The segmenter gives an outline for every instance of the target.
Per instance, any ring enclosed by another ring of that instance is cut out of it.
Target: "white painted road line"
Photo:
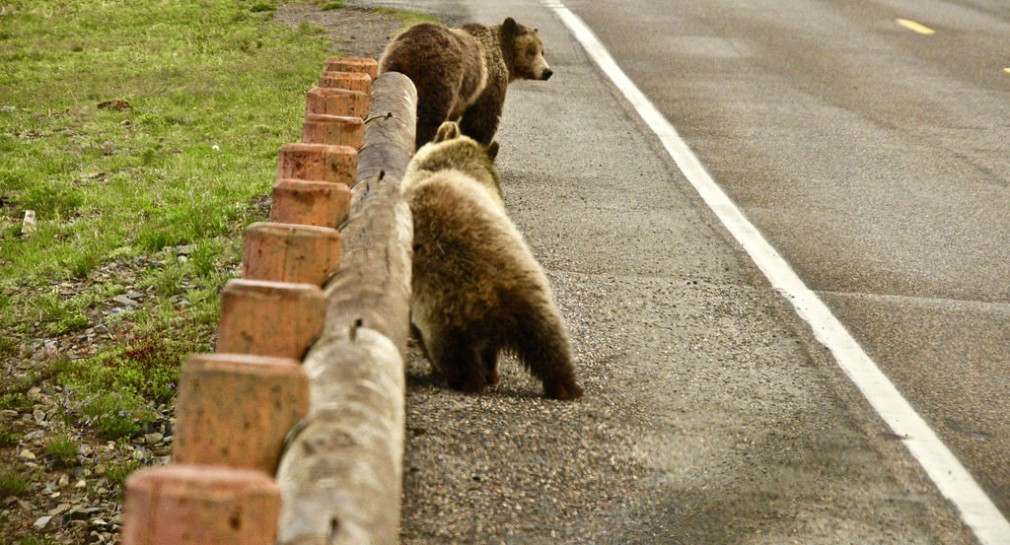
[[[969,473],[911,406],[818,296],[809,289],[789,265],[716,183],[675,129],[619,67],[607,50],[583,21],[557,0],[543,0],[543,5],[553,10],[598,66],[611,80],[656,135],[691,184],[778,291],[793,305],[798,315],[809,324],[818,340],[831,351],[836,361],[894,433],[899,436],[942,494],[956,506],[963,521],[973,530],[982,545],[1010,545],[1010,524]]]

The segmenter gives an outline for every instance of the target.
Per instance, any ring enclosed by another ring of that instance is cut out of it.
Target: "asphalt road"
[[[715,0],[702,2],[646,1],[627,3],[620,18],[599,3],[575,1],[568,5],[591,25],[625,70],[680,131],[721,185],[843,322],[974,475],[1005,514],[1010,512],[1010,216],[1010,75],[1006,47],[1010,39],[1010,14],[1005,3],[972,1],[916,3],[893,1],[849,2],[770,1],[745,3]],[[913,20],[935,32],[923,35],[898,24],[897,19]]]
[[[575,405],[544,401],[535,382],[507,363],[502,385],[480,397],[457,395],[427,381],[424,360],[412,360],[408,374],[408,436],[403,531],[405,543],[802,543],[961,544],[975,541],[915,462],[708,210],[662,149],[552,14],[535,1],[382,2],[490,24],[509,15],[540,29],[555,75],[550,81],[513,84],[499,136],[508,210],[548,271],[572,334],[588,397]],[[1010,509],[1010,264],[1010,158],[1006,153],[1010,108],[1010,74],[1004,72],[1010,13],[996,3],[633,0],[619,3],[572,0],[565,4],[588,23],[620,65],[684,136],[715,179],[843,322],[1006,514]],[[923,36],[895,23],[898,18],[912,19],[937,31]]]

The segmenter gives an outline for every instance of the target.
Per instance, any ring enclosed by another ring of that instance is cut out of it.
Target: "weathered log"
[[[399,541],[400,500],[404,418],[404,356],[409,325],[408,313],[411,264],[412,222],[409,207],[399,194],[399,183],[413,150],[416,103],[416,92],[409,79],[399,74],[385,74],[374,80],[365,143],[358,156],[358,181],[352,189],[352,214],[341,230],[343,241],[341,264],[325,285],[328,309],[323,333],[306,355],[303,365],[310,378],[311,404],[309,417],[291,433],[276,476],[283,493],[279,532],[280,542],[290,545],[325,544],[393,544]]]
[[[383,172],[398,183],[402,178],[414,150],[417,94],[412,82],[404,75],[392,72],[380,75],[374,82],[375,89],[370,98],[369,112],[366,122],[365,142],[359,150],[357,175],[359,180],[377,177]]]
[[[311,384],[312,413],[296,430],[278,468],[278,480],[283,494],[280,522],[280,542],[290,544],[393,544],[398,542],[404,432],[404,382],[403,359],[387,337],[367,328],[356,328],[354,338],[330,339],[304,365]]]

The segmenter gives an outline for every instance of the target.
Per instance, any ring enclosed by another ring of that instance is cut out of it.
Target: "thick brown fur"
[[[397,36],[389,43],[380,60],[379,73],[391,71],[403,73],[413,81],[418,93],[416,148],[433,140],[440,125],[445,121],[458,121],[463,132],[487,147],[492,143],[499,124],[508,84],[519,79],[547,80],[553,74],[544,57],[544,46],[536,31],[507,18],[503,24],[490,27],[478,24],[468,24],[456,29],[429,23],[416,25]]]
[[[460,134],[456,123],[446,122],[438,129],[434,142],[418,150],[405,175],[401,189],[412,210],[414,226],[411,309],[412,321],[437,376],[443,374],[452,388],[477,393],[498,382],[497,359],[501,351],[514,353],[522,364],[543,383],[546,397],[566,400],[579,398],[583,391],[576,383],[568,336],[545,275],[518,230],[506,215],[498,172],[488,151],[473,139]]]

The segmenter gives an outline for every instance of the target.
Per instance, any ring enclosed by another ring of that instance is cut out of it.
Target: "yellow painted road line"
[[[932,29],[914,21],[906,19],[902,19],[898,18],[900,19],[896,19],[896,23],[908,29],[920,34],[927,35],[931,35],[936,32]]]

